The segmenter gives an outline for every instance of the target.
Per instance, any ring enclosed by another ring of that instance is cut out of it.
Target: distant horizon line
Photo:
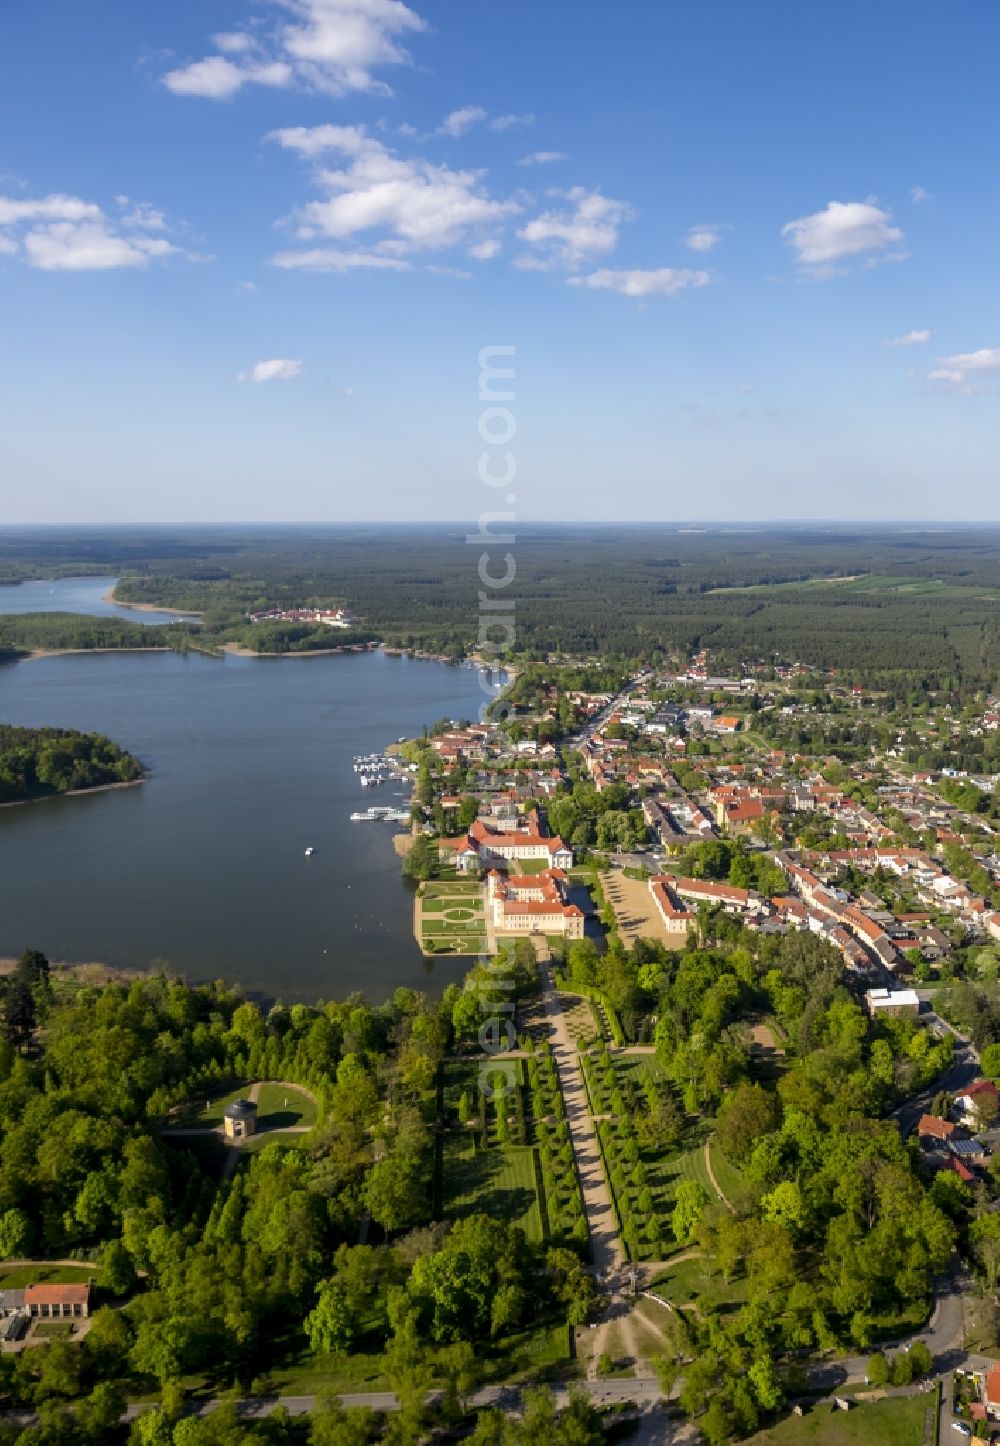
[[[570,530],[597,529],[660,528],[688,532],[728,530],[753,531],[786,528],[817,528],[834,530],[886,528],[911,531],[992,528],[1000,527],[1000,518],[950,519],[881,519],[788,517],[763,520],[734,518],[725,520],[632,518],[626,519],[534,519],[515,524],[518,531],[524,532],[533,528]],[[290,530],[352,528],[386,529],[397,528],[468,528],[473,522],[468,516],[444,519],[365,519],[284,521],[272,520],[169,521],[159,520],[124,522],[17,522],[0,526],[0,535],[33,530],[63,530],[94,532],[182,529],[199,530],[243,529],[248,530]]]

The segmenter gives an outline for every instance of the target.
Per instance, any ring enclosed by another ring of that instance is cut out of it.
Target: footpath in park
[[[577,1169],[591,1244],[593,1266],[599,1283],[607,1290],[612,1290],[619,1279],[624,1263],[624,1254],[618,1231],[609,1188],[604,1173],[598,1136],[578,1061],[576,1047],[569,1033],[564,1012],[565,1001],[555,988],[548,945],[543,939],[535,939],[535,945],[539,966],[545,1015],[549,1030],[558,1082],[562,1093]]]

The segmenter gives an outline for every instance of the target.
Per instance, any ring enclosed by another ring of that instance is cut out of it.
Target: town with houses
[[[833,948],[841,960],[841,981],[872,1022],[919,1025],[951,1051],[946,1073],[898,1110],[899,1123],[930,1175],[941,1171],[983,1196],[1000,1138],[1000,1093],[962,1019],[955,1025],[936,1004],[986,957],[1000,937],[1000,841],[991,803],[1000,765],[980,770],[933,764],[936,758],[989,757],[1000,726],[1000,700],[989,696],[957,713],[947,705],[912,711],[862,687],[798,666],[764,668],[744,677],[717,676],[703,653],[672,673],[643,669],[600,688],[574,684],[574,670],[538,666],[511,680],[501,721],[445,721],[403,749],[414,782],[412,836],[426,841],[432,863],[419,890],[479,887],[482,923],[454,937],[430,931],[417,908],[417,937],[426,953],[495,951],[507,936],[527,936],[564,971],[574,949],[650,942],[672,952],[711,940],[727,918],[761,939],[807,933]],[[1000,1364],[970,1358],[968,1398],[955,1404],[956,1422],[968,1431],[1000,1417]]]
[[[582,857],[598,852],[613,869],[631,865],[647,874],[649,933],[672,947],[682,947],[701,907],[720,908],[760,933],[810,930],[838,948],[848,975],[867,985],[906,990],[914,977],[929,981],[959,943],[1000,938],[1000,837],[985,817],[948,801],[940,788],[959,775],[908,767],[896,749],[845,766],[837,755],[762,745],[758,724],[771,713],[792,733],[796,718],[817,711],[792,685],[806,670],[787,670],[786,687],[773,682],[762,708],[759,680],[708,676],[704,655],[681,674],[664,678],[645,672],[625,681],[616,693],[573,691],[567,695],[577,732],[559,733],[552,686],[540,686],[535,707],[516,706],[503,726],[477,722],[435,731],[425,745],[434,759],[433,794],[423,811],[429,833],[434,810],[451,821],[465,798],[475,800],[476,815],[466,829],[439,834],[441,857],[460,874],[478,873],[499,918],[515,899],[531,903],[542,933],[563,933],[557,908],[585,834],[566,840],[546,824],[551,804],[572,793],[567,757],[597,797],[616,790],[616,813],[642,814],[633,844],[609,850],[592,837],[582,842]],[[749,854],[766,857],[780,872],[782,887],[767,893],[713,876],[684,877],[673,864],[691,848],[717,839],[736,843]],[[543,874],[546,899],[529,897],[511,870],[522,860]],[[990,733],[1000,728],[1000,701],[989,699],[975,727]],[[842,708],[859,715],[869,704],[859,688],[843,689]],[[950,847],[968,856],[974,879],[955,871],[946,854]],[[994,778],[972,776],[968,784],[989,793]],[[692,702],[662,701],[671,692],[702,695]],[[529,911],[510,927],[527,927]]]

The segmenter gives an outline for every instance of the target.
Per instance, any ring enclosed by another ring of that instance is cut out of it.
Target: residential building
[[[904,990],[891,990],[887,988],[876,988],[867,991],[865,997],[869,1014],[873,1018],[884,1016],[894,1017],[901,1016],[917,1017],[920,1009],[920,1001],[916,991],[910,989]]]

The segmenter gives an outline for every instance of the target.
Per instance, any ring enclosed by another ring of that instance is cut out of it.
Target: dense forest
[[[513,549],[517,572],[509,594],[516,603],[515,652],[530,658],[556,653],[654,660],[709,646],[720,665],[734,668],[777,659],[848,671],[870,682],[956,687],[995,681],[1000,653],[1000,550],[997,529],[935,530],[816,527],[688,530],[666,527],[565,526],[519,530]],[[161,530],[103,535],[69,531],[7,531],[0,539],[0,581],[86,570],[119,574],[118,597],[202,613],[204,643],[226,638],[259,646],[263,636],[247,626],[246,613],[262,606],[346,603],[360,619],[363,633],[396,645],[461,656],[476,649],[479,625],[479,555],[508,544],[466,541],[466,530],[441,526]],[[318,646],[325,630],[274,636],[275,650]]]
[[[279,1417],[258,1431],[221,1411],[214,1424],[177,1426],[191,1388],[236,1386],[244,1393],[286,1362],[343,1371],[373,1369],[400,1394],[404,1406],[384,1438],[371,1411],[347,1413],[332,1405],[313,1419],[308,1438],[315,1443],[424,1439],[429,1385],[445,1387],[439,1418],[465,1414],[459,1402],[482,1378],[505,1373],[526,1332],[551,1330],[573,1307],[586,1313],[593,1289],[576,1253],[528,1243],[519,1227],[478,1213],[450,1225],[433,1218],[437,1071],[469,1013],[455,984],[436,1002],[405,988],[379,1008],[356,996],[336,1004],[261,1008],[220,984],[193,989],[161,977],[99,987],[70,986],[32,949],[4,982],[0,1039],[0,1256],[96,1259],[97,1308],[84,1339],[0,1356],[0,1408],[37,1411],[40,1424],[24,1434],[0,1415],[0,1439],[82,1443],[124,1439],[113,1430],[127,1397],[156,1395],[159,1405],[132,1428],[136,1443],[304,1439]],[[170,1132],[193,1122],[206,1100],[256,1078],[296,1082],[316,1104],[309,1132],[259,1138],[230,1174],[221,1142]],[[597,1442],[589,1409],[590,1433],[530,1435],[531,1440]]]
[[[470,1424],[464,1401],[478,1385],[521,1373],[542,1347],[567,1331],[595,1317],[585,1233],[531,1241],[487,1191],[477,1209],[440,1213],[442,1131],[464,1130],[474,1156],[500,1157],[524,1126],[524,1100],[538,1129],[541,1178],[551,1180],[570,1147],[545,1045],[526,1037],[525,1087],[503,1111],[444,1087],[465,1057],[474,1075],[484,979],[474,972],[435,1001],[407,988],[376,1008],[357,995],[338,1003],[262,1008],[221,984],[192,988],[159,976],[101,986],[70,985],[34,950],[26,952],[0,990],[0,1255],[96,1261],[97,1308],[85,1338],[0,1356],[0,1407],[37,1412],[33,1442],[107,1442],[127,1397],[158,1402],[130,1431],[136,1444],[303,1440],[280,1415],[254,1429],[221,1412],[212,1426],[180,1423],[189,1393],[266,1392],[294,1379],[313,1395],[323,1380],[386,1382],[403,1404],[383,1433],[372,1412],[325,1408],[308,1425],[310,1443],[416,1442],[431,1428]],[[904,1019],[873,1024],[842,984],[835,950],[808,934],[760,941],[725,916],[704,917],[705,937],[676,953],[644,942],[599,956],[588,940],[570,945],[563,963],[576,991],[598,990],[629,1037],[652,1040],[658,1072],[622,1073],[602,1046],[583,1058],[588,1091],[602,1102],[601,1144],[629,1252],[684,1260],[695,1247],[720,1291],[737,1290],[734,1309],[679,1313],[655,1363],[666,1388],[682,1380],[680,1404],[714,1443],[750,1432],[800,1386],[802,1352],[865,1348],[920,1323],[970,1206],[955,1176],[928,1183],[887,1112],[949,1065],[952,1045]],[[204,1118],[207,1100],[233,1098],[252,1080],[292,1081],[316,1103],[308,1132],[260,1137],[231,1172],[221,1142],[178,1132]],[[732,1166],[727,1207],[691,1179],[665,1198],[658,1160],[672,1158],[708,1117]],[[587,1446],[602,1440],[592,1407],[577,1399],[559,1421],[543,1391],[527,1405],[549,1430],[511,1435],[489,1411],[478,1420],[476,1442],[548,1441]],[[747,1022],[764,1014],[785,1042],[781,1068],[767,1071],[754,1059]],[[519,999],[538,988],[530,948],[513,947],[505,961]],[[20,1438],[0,1420],[0,1442]]]
[[[0,724],[0,803],[19,802],[79,790],[136,781],[143,777],[143,769],[138,759],[101,734],[53,728],[32,729]]]
[[[167,649],[179,652],[199,651],[211,654],[227,642],[260,654],[304,652],[343,647],[364,646],[373,641],[373,634],[357,629],[332,631],[324,626],[293,623],[250,624],[245,617],[207,619],[201,624],[179,623],[156,626],[114,617],[97,617],[68,613],[25,613],[0,616],[0,661],[11,660],[32,652],[112,650]]]

